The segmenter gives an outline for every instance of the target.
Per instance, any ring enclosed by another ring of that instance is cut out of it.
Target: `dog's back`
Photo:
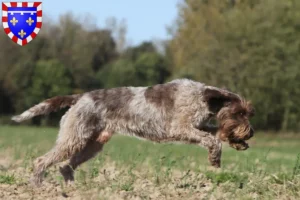
[[[89,120],[89,125],[93,121],[93,126],[99,126],[100,129],[104,129],[115,132],[132,135],[139,137],[157,141],[163,139],[170,122],[172,115],[178,87],[178,83],[167,83],[148,87],[125,87],[106,89],[95,90],[86,94],[79,100],[75,106],[79,115],[85,115],[81,117],[87,119],[92,117],[97,119],[95,120]]]
[[[201,99],[201,89],[204,85],[201,83],[185,79],[178,79],[171,82],[156,85],[149,87],[124,87],[105,89],[101,89],[89,92],[83,94],[55,97],[46,100],[24,112],[20,115],[12,119],[19,122],[36,116],[50,113],[64,107],[69,106],[73,108],[63,117],[61,124],[68,118],[71,112],[76,118],[77,123],[83,126],[90,127],[98,131],[107,130],[120,133],[132,135],[157,141],[163,140],[166,133],[170,128],[172,119],[175,113],[185,112],[185,110],[192,108],[192,104],[196,104],[200,106],[193,96]],[[203,109],[201,114],[203,115]]]

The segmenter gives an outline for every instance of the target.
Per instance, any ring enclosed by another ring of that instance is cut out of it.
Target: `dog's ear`
[[[212,87],[207,87],[203,92],[203,99],[208,105],[210,110],[214,112],[218,112],[222,107],[228,106],[232,103],[239,100],[239,98],[237,95],[226,90],[221,89]]]

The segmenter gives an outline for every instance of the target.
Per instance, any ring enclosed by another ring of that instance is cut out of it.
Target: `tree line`
[[[46,98],[54,96],[89,91],[94,89],[124,86],[147,86],[159,83],[163,83],[176,78],[189,78],[215,86],[227,88],[244,96],[252,101],[256,110],[256,115],[253,120],[254,127],[261,130],[290,131],[300,131],[300,29],[300,2],[296,0],[279,1],[275,0],[184,0],[179,4],[177,20],[168,27],[172,39],[162,42],[163,52],[158,51],[153,41],[145,41],[138,45],[125,45],[126,26],[113,20],[107,28],[100,28],[79,20],[73,14],[66,14],[61,16],[58,22],[51,21],[43,22],[43,26],[37,38],[28,45],[20,47],[13,43],[5,34],[3,30],[0,36],[0,104],[0,123],[9,123],[8,116],[22,111]],[[51,115],[44,121],[39,118],[35,119],[29,123],[53,125],[57,123],[59,113]]]

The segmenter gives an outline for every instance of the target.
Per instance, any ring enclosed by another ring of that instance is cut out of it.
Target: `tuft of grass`
[[[272,183],[283,185],[284,184],[288,181],[290,181],[293,179],[287,174],[279,174],[275,175],[270,176],[272,177],[271,182]]]
[[[93,164],[89,171],[89,178],[91,178],[92,179],[97,177],[98,175],[99,177],[99,168],[94,165]]]
[[[215,172],[206,171],[208,172],[205,172],[206,177],[214,183],[218,183],[216,184],[228,182],[238,183],[242,183],[246,181],[248,177],[247,175],[241,175],[237,173],[227,172],[213,173]]]
[[[16,183],[16,179],[14,175],[0,175],[0,184],[7,184],[11,185]]]
[[[134,187],[133,186],[133,182],[131,181],[127,182],[126,182],[122,184],[121,184],[120,188],[122,189],[120,190],[129,191],[133,191]]]
[[[293,171],[292,177],[294,178],[296,176],[300,174],[300,152],[297,156],[297,158],[294,166]]]

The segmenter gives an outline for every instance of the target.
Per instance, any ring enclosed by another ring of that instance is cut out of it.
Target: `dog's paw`
[[[66,184],[71,185],[73,184],[74,180],[74,172],[69,165],[65,165],[67,166],[61,167],[60,166],[59,170],[62,175],[64,179]]]

